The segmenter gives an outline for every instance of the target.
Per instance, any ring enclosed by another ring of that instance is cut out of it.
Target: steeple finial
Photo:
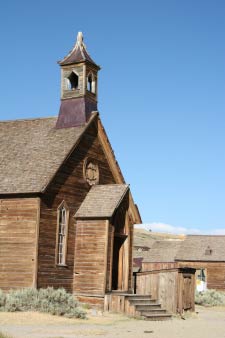
[[[81,46],[83,43],[83,33],[82,32],[78,32],[77,37],[77,44],[79,44]]]

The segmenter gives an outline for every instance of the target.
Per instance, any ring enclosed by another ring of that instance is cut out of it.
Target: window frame
[[[66,90],[69,91],[75,91],[79,90],[79,84],[80,78],[79,80],[79,75],[76,71],[72,70],[70,74],[66,77]],[[73,82],[71,78],[73,77],[71,76],[76,76],[77,84],[77,85],[73,87]]]
[[[87,83],[86,84],[86,88],[88,92],[94,94],[92,95],[96,95],[96,79],[93,73],[91,72],[89,72],[86,79]],[[91,81],[88,80],[91,79]],[[90,84],[90,89],[89,87]]]
[[[57,211],[57,224],[56,239],[55,258],[55,264],[58,266],[67,266],[66,262],[67,254],[68,231],[69,223],[69,209],[65,201],[62,201],[60,205],[58,206]],[[59,233],[60,229],[60,214],[63,209],[65,210],[65,215],[64,234],[62,234]],[[61,234],[62,241],[62,252],[59,251],[59,248],[60,236]],[[59,257],[59,254],[62,254],[62,258],[60,261]]]

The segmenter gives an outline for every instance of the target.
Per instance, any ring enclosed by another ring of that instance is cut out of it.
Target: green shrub
[[[195,303],[199,305],[208,306],[225,306],[225,293],[221,292],[211,289],[201,292],[197,292],[196,290],[195,299]]]
[[[38,308],[38,290],[31,288],[26,288],[28,289],[12,290],[6,295],[5,308],[6,312],[24,311],[30,311],[34,310]]]
[[[58,289],[53,289],[51,286],[46,289],[42,289],[38,290],[31,288],[24,289],[18,290],[11,290],[6,296],[0,291],[0,311],[14,312],[15,311],[36,311],[50,313],[53,315],[65,316],[70,318],[74,317],[79,318],[86,318],[86,313],[83,309],[79,308],[79,304],[77,300],[74,299],[73,295],[68,293],[62,288]]]

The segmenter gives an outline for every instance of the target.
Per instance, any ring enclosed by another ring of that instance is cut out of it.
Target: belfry
[[[56,126],[58,128],[73,127],[82,125],[88,121],[92,112],[97,110],[98,75],[100,68],[92,59],[88,53],[85,45],[83,41],[83,35],[80,31],[77,36],[77,40],[75,45],[71,52],[61,61],[59,63],[61,70],[61,103],[59,115]]]

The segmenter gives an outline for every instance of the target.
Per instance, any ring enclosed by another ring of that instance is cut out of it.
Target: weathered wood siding
[[[206,276],[207,288],[210,289],[214,289],[218,290],[225,291],[225,262],[195,262],[191,261],[187,262],[183,262],[178,262],[179,267],[191,267],[197,269],[206,269]]]
[[[113,256],[113,252],[114,234],[114,227],[110,224],[109,223],[108,236],[108,246],[107,263],[107,268],[106,285],[106,291],[111,291],[112,289],[112,272]]]
[[[40,229],[39,238],[39,255],[38,278],[38,288],[50,286],[66,288],[68,291],[73,292],[74,263],[75,241],[75,221],[73,216],[81,204],[90,188],[83,177],[83,164],[86,157],[94,158],[98,163],[100,174],[100,184],[111,184],[115,182],[102,148],[97,136],[97,129],[93,125],[85,133],[80,143],[56,175],[41,201]],[[66,266],[56,266],[55,261],[56,238],[57,216],[57,208],[64,199],[70,211],[70,216],[68,234],[68,240]]]
[[[136,293],[143,295],[151,295],[152,299],[158,300],[161,304],[163,308],[172,313],[181,313],[185,310],[190,310],[194,311],[194,296],[195,284],[194,271],[187,273],[177,268],[175,269],[170,269],[153,271],[149,271],[137,273],[136,278]]]
[[[36,287],[36,267],[37,245],[39,214],[39,198],[16,198],[14,199],[1,199],[0,202],[0,289],[6,290],[18,288],[31,287]]]
[[[129,226],[129,269],[128,286],[128,290],[131,291],[132,291],[134,286],[133,283],[133,241],[134,231],[134,227],[131,223]]]
[[[153,262],[142,262],[142,271],[152,271],[156,270],[171,269],[179,267],[177,262]]]
[[[151,295],[153,299],[159,300],[162,305],[162,307],[169,311],[173,313],[177,313],[177,282],[178,284],[177,276],[178,274],[176,270],[168,270],[160,272],[158,271],[153,272],[137,273],[137,294]]]
[[[74,289],[73,287],[74,294],[101,295],[105,295],[106,283],[107,259],[108,237],[108,222],[104,220],[93,221],[89,220],[90,221],[77,221],[76,228],[75,256],[74,275]]]

